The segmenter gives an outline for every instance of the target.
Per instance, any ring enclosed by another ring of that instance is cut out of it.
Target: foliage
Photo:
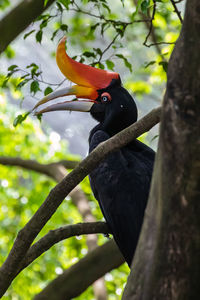
[[[155,101],[162,101],[157,95],[162,93],[166,79],[168,60],[170,56],[180,29],[180,22],[169,0],[158,1],[146,0],[139,0],[135,6],[133,1],[116,1],[114,6],[112,0],[84,0],[80,1],[68,0],[58,0],[52,8],[37,18],[34,24],[29,27],[23,35],[23,43],[28,43],[29,39],[34,39],[42,48],[45,38],[54,50],[58,41],[64,34],[68,36],[67,50],[74,59],[104,69],[114,70],[122,74],[124,85],[130,92],[135,94],[141,106],[143,101],[148,104],[149,99]],[[5,101],[4,93],[10,92],[16,97],[22,100],[25,92],[34,97],[42,94],[46,95],[62,85],[64,80],[56,84],[43,80],[44,73],[39,65],[33,61],[30,54],[28,65],[20,66],[12,62],[16,52],[9,45],[3,56],[10,60],[10,65],[7,70],[1,70],[0,79],[0,155],[15,156],[20,156],[26,159],[35,159],[43,163],[55,160],[72,158],[71,154],[67,152],[67,144],[59,139],[58,135],[47,130],[50,140],[42,131],[38,120],[32,121],[29,117],[29,112],[16,112],[14,108]],[[0,186],[1,208],[0,212],[1,234],[0,262],[3,262],[19,229],[23,227],[36,210],[55,183],[45,176],[13,167],[0,166]],[[5,299],[29,299],[64,269],[85,255],[87,251],[85,237],[72,238],[55,246],[20,274],[6,294]],[[50,230],[66,224],[81,222],[81,217],[68,197],[40,234],[38,238],[42,236]],[[128,268],[124,265],[106,276],[106,283],[110,299],[119,299],[128,274]],[[82,188],[87,196],[93,213],[98,220],[102,220],[102,216],[90,189],[88,179],[85,179],[82,184]],[[77,299],[90,299],[94,298],[92,288],[90,288]],[[0,9],[5,9],[11,3],[7,0],[0,2]],[[100,245],[105,242],[105,238],[100,235],[99,240]],[[55,60],[54,53],[49,51],[47,55]],[[152,20],[152,14],[156,2],[156,12]],[[156,41],[151,40],[152,31],[156,37]],[[147,48],[142,44],[147,39]],[[146,140],[146,134],[139,139]],[[45,0],[44,5],[49,1]],[[152,22],[153,27],[149,28]],[[23,126],[16,126],[23,123]]]
[[[0,3],[0,10],[4,10],[5,8],[9,6],[10,2],[9,0],[1,0]]]
[[[90,1],[58,0],[53,8],[37,18],[33,27],[28,29],[24,36],[25,40],[35,35],[35,41],[41,44],[45,36],[52,41],[55,49],[55,45],[61,36],[67,35],[68,41],[69,53],[73,52],[69,46],[80,48],[81,55],[72,53],[72,57],[77,60],[100,68],[112,70],[121,69],[125,71],[124,66],[131,74],[126,74],[123,79],[128,82],[127,87],[137,95],[138,91],[140,96],[145,99],[145,93],[151,93],[149,86],[153,87],[153,91],[163,89],[163,82],[166,81],[167,62],[173,48],[173,42],[175,42],[180,28],[180,22],[175,13],[173,13],[173,8],[170,1],[158,1],[154,2],[149,0],[137,1],[137,5],[135,8],[132,1],[116,1],[115,6],[109,1],[103,0],[99,1],[95,0]],[[24,68],[15,65],[11,65],[1,81],[0,86],[4,88],[12,86],[15,89],[23,92],[29,85],[30,93],[34,96],[42,90],[44,94],[51,87],[56,88],[63,84],[63,82],[56,84],[44,82],[41,68],[35,63],[30,61],[29,65]],[[142,51],[143,57],[139,54],[141,50],[140,46],[148,36],[152,33],[157,37],[152,45],[158,43],[156,52],[153,48],[148,50],[144,48]],[[151,17],[154,4],[156,2],[156,13],[151,21]],[[144,89],[138,89],[136,82],[143,82]],[[102,45],[102,41],[105,46],[92,46],[96,44]],[[149,29],[152,21],[153,29]],[[136,61],[136,57],[140,57],[140,61]],[[47,1],[43,2],[46,6]],[[133,85],[137,88],[132,89]],[[134,71],[134,77],[131,75]]]

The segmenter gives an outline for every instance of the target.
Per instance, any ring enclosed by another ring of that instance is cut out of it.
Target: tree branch
[[[158,54],[161,56],[163,61],[167,61],[166,60],[163,54],[162,55],[162,50],[158,42],[157,43],[157,38],[154,26],[152,26],[152,19],[150,15],[149,9],[148,8],[147,15],[150,21],[144,23],[148,31],[149,33],[150,31],[150,36],[153,43],[150,45],[154,45],[156,49]],[[139,11],[139,13],[143,19],[145,17],[147,16],[141,11]],[[137,0],[133,0],[133,1],[136,7],[137,3]],[[155,7],[154,5],[153,8]]]
[[[158,42],[157,39],[156,32],[154,27],[152,23],[153,20],[155,16],[156,8],[156,1],[154,1],[153,4],[153,10],[152,15],[151,17],[150,13],[148,9],[147,14],[149,21],[150,22],[145,22],[145,26],[147,27],[148,31],[147,35],[144,42],[143,43],[145,46],[151,48],[149,47],[155,46],[156,49],[158,54],[161,56],[163,61],[167,61],[166,60],[163,54],[162,55],[162,50],[160,46],[160,45],[171,44],[175,44],[175,42],[163,42],[165,41]],[[148,44],[147,45],[147,41],[149,37],[151,37],[152,43]],[[140,11],[139,12],[139,13],[143,18],[147,16],[146,15]],[[133,1],[136,7],[137,4],[137,0],[133,0]]]
[[[2,19],[0,21],[0,30],[1,34],[0,49],[0,53],[2,53],[11,42],[32,22],[45,10],[56,0],[50,0],[48,1],[46,6],[44,8],[44,0],[24,0],[18,5]]]
[[[119,250],[113,240],[112,240],[99,247],[87,255],[77,263],[68,269],[64,271],[64,273],[51,282],[43,291],[34,298],[34,300],[55,300],[62,299],[69,300],[78,296],[96,280],[101,277],[106,273],[111,271],[111,270],[120,266],[124,261],[124,259],[121,254]]]
[[[153,0],[153,9],[151,18],[150,25],[148,22],[149,31],[146,37],[144,43],[143,41],[143,45],[147,46],[147,41],[149,37],[152,33],[153,25],[153,21],[155,16],[156,10],[156,2],[157,1]]]
[[[180,299],[198,299],[200,292],[199,280],[200,276],[200,235],[200,208],[199,204],[200,188],[200,113],[200,58],[199,54],[200,44],[200,0],[187,0],[184,19],[180,35],[169,61],[167,86],[164,99],[158,151],[155,162],[150,194],[145,214],[144,221],[127,286],[122,300],[154,299],[156,300],[165,299],[175,300]]]
[[[67,171],[65,170],[64,166],[70,169],[74,168],[78,163],[78,161],[74,161],[62,160],[54,163],[46,164],[41,164],[36,161],[32,160],[24,160],[18,157],[13,158],[11,157],[0,157],[0,163],[5,165],[9,165],[18,166],[44,174],[50,177],[56,181],[59,182],[67,175]],[[91,211],[88,201],[83,192],[78,185],[70,194],[70,196],[74,205],[77,206],[78,210],[82,217],[84,222],[95,222],[96,220]],[[94,292],[96,299],[107,299],[106,292],[105,283],[103,278],[98,280],[98,281],[94,283]],[[90,252],[98,246],[98,239],[97,235],[93,234],[86,237],[87,247]]]
[[[104,222],[93,222],[91,223],[81,223],[72,225],[68,225],[58,228],[59,229],[49,231],[46,235],[34,244],[31,247],[20,264],[17,274],[29,265],[37,258],[57,243],[61,241],[69,238],[75,236],[83,235],[88,234],[95,234],[100,233],[105,234],[110,233],[110,232],[106,223]]]
[[[158,42],[157,40],[156,31],[153,25],[153,21],[155,16],[156,10],[156,2],[157,1],[153,0],[153,10],[151,18],[150,18],[150,14],[148,10],[148,16],[150,19],[150,22],[145,23],[148,30],[148,32],[144,42],[143,41],[143,45],[144,45],[149,48],[153,46],[155,46],[158,53],[162,58],[163,61],[167,61],[166,60],[161,50],[160,45],[164,45],[167,44],[167,45],[171,44],[175,44],[175,42],[163,42],[165,41]],[[151,37],[153,43],[151,43],[147,44],[148,38]],[[141,12],[140,13],[141,15],[145,15]],[[135,0],[134,0],[135,2],[137,1]]]
[[[161,41],[163,42],[157,42],[144,45],[149,48],[153,46],[162,45],[171,45],[176,44],[176,41],[172,42],[167,42]]]
[[[25,160],[19,157],[0,156],[0,164],[5,165],[12,166],[16,166],[24,168],[30,170],[38,172],[54,178],[55,180],[53,172],[55,170],[51,170],[51,169],[60,165],[63,165],[65,168],[70,169],[74,169],[79,163],[79,161],[75,161],[63,160],[57,162],[46,164],[42,164],[38,162],[35,160]]]
[[[174,6],[174,11],[177,15],[181,23],[183,23],[183,20],[181,14],[176,5],[178,3],[173,0],[170,0],[172,4],[173,8]]]
[[[0,164],[13,166],[17,166],[22,167],[26,169],[35,171],[46,175],[50,177],[56,181],[59,182],[67,175],[67,171],[65,170],[64,166],[71,169],[78,165],[78,161],[74,161],[62,160],[54,163],[46,164],[41,164],[36,161],[32,160],[24,160],[18,157],[13,158],[11,157],[6,157],[0,156]],[[79,212],[82,216],[84,222],[95,222],[96,220],[91,211],[88,201],[83,192],[78,185],[70,194],[70,196],[74,205],[77,206]],[[103,277],[94,283],[94,293],[96,299],[107,299],[106,291]],[[93,234],[86,237],[87,247],[90,252],[98,246],[98,239],[97,235]]]
[[[52,189],[46,199],[22,230],[20,230],[12,248],[6,260],[0,269],[0,295],[3,295],[14,278],[15,277],[15,273],[33,241],[37,235],[55,212],[64,199],[84,177],[88,175],[108,154],[121,148],[143,133],[149,130],[160,121],[161,107],[156,108],[140,120],[117,134],[105,142],[102,143],[96,148],[69,174],[59,183]]]

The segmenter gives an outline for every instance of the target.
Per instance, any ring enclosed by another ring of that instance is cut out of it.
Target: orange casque
[[[65,45],[66,37],[63,37],[59,43],[57,48],[56,55],[56,59],[58,67],[66,78],[75,83],[80,87],[91,87],[93,91],[100,89],[106,88],[111,83],[112,79],[119,79],[119,74],[117,73],[95,68],[78,62],[69,57],[66,53],[65,49]],[[95,95],[91,95],[90,99],[96,99],[98,95],[97,92],[93,94]]]

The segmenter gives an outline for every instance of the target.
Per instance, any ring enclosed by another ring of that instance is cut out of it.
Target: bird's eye
[[[103,102],[104,102],[108,101],[108,97],[106,96],[104,96],[101,98]]]
[[[111,95],[108,93],[106,92],[102,94],[101,97],[101,101],[104,103],[110,101],[111,101]]]

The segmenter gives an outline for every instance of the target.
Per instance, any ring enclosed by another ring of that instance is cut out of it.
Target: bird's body
[[[102,212],[125,259],[130,266],[137,243],[143,221],[144,213],[148,197],[154,161],[154,151],[136,139],[123,148],[110,154],[90,175],[91,186],[94,194],[99,203]],[[90,112],[92,116],[99,124],[93,128],[90,134],[89,140],[90,152],[100,143],[137,121],[137,108],[134,100],[127,90],[122,87],[121,80],[118,73],[102,70],[76,62],[67,55],[65,51],[65,36],[60,42],[57,48],[56,55],[57,63],[60,69],[65,76],[76,84],[69,88],[65,88],[51,93],[37,103],[34,109],[43,104],[56,98],[74,94],[78,98],[83,98],[88,100],[67,101],[49,106],[37,113],[43,113],[58,110],[69,110]]]
[[[98,201],[105,219],[108,224],[116,242],[129,266],[130,266],[137,243],[143,220],[144,212],[148,197],[155,155],[153,150],[137,140],[135,140],[125,147],[109,155],[90,175],[90,183],[95,197]],[[90,151],[96,147],[99,143],[108,139],[109,135],[103,131],[98,130],[90,137]]]

